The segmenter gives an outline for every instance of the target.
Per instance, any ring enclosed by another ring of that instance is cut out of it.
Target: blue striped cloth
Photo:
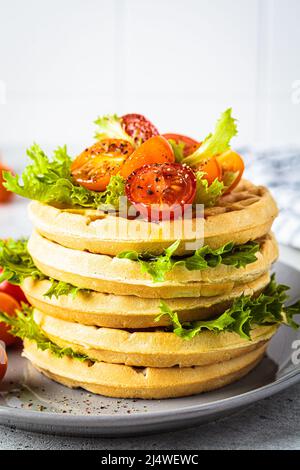
[[[246,165],[245,177],[256,184],[265,185],[270,189],[280,209],[279,217],[274,222],[273,229],[280,243],[300,249],[300,149],[270,150],[268,151],[254,152],[247,148],[245,149],[240,149],[240,154],[244,157]]]

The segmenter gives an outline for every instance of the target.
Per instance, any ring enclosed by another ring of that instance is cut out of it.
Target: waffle
[[[267,188],[260,186],[256,186],[244,179],[232,193],[221,198],[215,207],[206,209],[204,213],[204,218],[192,219],[192,223],[182,226],[182,221],[178,220],[170,222],[151,223],[139,219],[129,220],[125,218],[92,210],[73,210],[57,208],[36,202],[32,202],[29,207],[29,215],[32,222],[37,231],[46,238],[69,248],[114,256],[125,250],[135,250],[141,253],[145,252],[159,254],[177,239],[183,240],[176,253],[180,255],[187,253],[190,248],[186,243],[199,239],[203,241],[204,234],[204,244],[213,248],[217,248],[231,241],[237,244],[242,244],[261,237],[270,231],[274,219],[278,212],[276,204]]]
[[[170,398],[191,395],[219,388],[238,380],[255,367],[262,358],[268,343],[258,344],[256,348],[252,351],[229,360],[210,365],[192,367],[144,368],[101,362],[94,362],[88,361],[80,362],[69,357],[57,358],[48,350],[44,351],[38,350],[35,344],[25,340],[23,355],[32,363],[34,367],[53,380],[72,388],[82,388],[94,393],[112,397],[153,399]]]
[[[97,328],[64,321],[44,314],[36,310],[34,316],[35,321],[50,340],[61,347],[70,347],[74,351],[87,355],[90,359],[100,362],[114,363],[142,367],[156,367],[161,368],[178,366],[185,367],[208,365],[229,360],[256,349],[257,345],[270,339],[277,330],[277,326],[262,326],[251,330],[251,341],[242,338],[235,333],[227,332],[218,335],[207,330],[202,332],[199,336],[187,341],[170,332],[162,330],[136,332],[132,331],[108,328]]]
[[[92,325],[113,328],[132,328],[139,329],[170,325],[169,317],[163,316],[158,323],[154,319],[161,313],[159,308],[160,300],[153,298],[141,298],[134,296],[120,296],[95,292],[86,293],[81,291],[74,297],[70,295],[49,298],[44,295],[52,285],[48,280],[37,281],[27,277],[24,282],[22,287],[29,302],[35,307],[51,316],[72,322],[76,322],[87,325]],[[180,321],[191,321],[211,318],[225,311],[232,303],[234,299],[242,295],[256,295],[267,285],[270,279],[269,272],[257,279],[245,285],[236,287],[228,295],[210,297],[184,298],[174,298],[167,301],[170,308],[178,313]]]
[[[273,236],[267,235],[261,241],[261,248],[257,255],[257,260],[243,268],[238,268],[221,264],[217,267],[190,271],[184,266],[177,266],[167,274],[165,282],[154,282],[148,273],[142,273],[139,264],[135,261],[70,249],[48,240],[35,231],[29,241],[28,249],[37,267],[45,274],[55,279],[70,283],[81,288],[90,289],[99,292],[117,295],[134,295],[144,298],[206,297],[216,296],[228,294],[237,286],[250,282],[260,277],[269,270],[270,266],[276,259],[278,255],[277,245]]]

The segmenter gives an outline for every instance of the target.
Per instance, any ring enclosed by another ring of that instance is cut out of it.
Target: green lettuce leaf
[[[103,202],[100,203],[98,208],[104,210],[108,210],[112,207],[113,208],[119,208],[119,199],[121,196],[125,196],[125,180],[119,175],[112,176],[108,185],[106,189],[103,194],[102,198]]]
[[[4,185],[8,190],[26,198],[39,201],[46,204],[71,207],[81,207],[94,209],[98,209],[101,205],[115,203],[117,208],[118,197],[124,195],[124,185],[120,184],[121,176],[116,176],[111,178],[111,186],[105,192],[99,192],[91,191],[77,184],[73,179],[70,172],[71,159],[67,152],[66,147],[59,147],[54,153],[51,161],[36,143],[27,152],[32,163],[27,166],[20,177],[7,172],[3,172]]]
[[[82,361],[90,360],[88,356],[75,352],[69,347],[60,347],[51,341],[45,336],[40,328],[35,322],[33,318],[33,308],[23,303],[22,306],[22,311],[16,311],[16,316],[12,317],[3,312],[0,312],[0,321],[3,322],[10,327],[10,333],[15,336],[23,340],[26,339],[35,342],[38,348],[44,351],[48,350],[55,356],[59,358],[66,356]]]
[[[134,146],[134,139],[126,133],[122,126],[121,119],[115,114],[111,115],[107,115],[103,116],[97,118],[94,122],[97,126],[97,130],[94,137],[98,140],[107,139],[105,138],[122,139],[128,141]]]
[[[215,267],[221,264],[230,265],[238,268],[243,267],[257,260],[256,253],[260,250],[260,245],[255,242],[249,242],[243,245],[235,245],[231,242],[226,244],[222,247],[214,250],[207,246],[204,246],[198,249],[191,255],[180,258],[175,256],[177,248],[178,248],[181,240],[178,240],[166,249],[162,255],[156,256],[141,254],[135,251],[125,251],[120,253],[117,257],[138,262],[140,264],[141,272],[150,274],[154,282],[163,282],[167,273],[171,271],[174,267],[179,265],[184,266],[189,270],[202,270],[211,267]]]
[[[162,255],[155,257],[145,255],[141,255],[135,251],[125,251],[121,253],[116,257],[136,261],[140,264],[141,272],[150,274],[154,282],[163,282],[165,278],[165,274],[173,269],[175,263],[172,257],[176,251],[180,243],[179,239],[166,249]]]
[[[70,295],[75,296],[79,292],[91,292],[87,289],[81,289],[63,281],[59,281],[44,275],[35,265],[33,260],[28,251],[27,246],[27,240],[17,240],[9,239],[8,241],[0,240],[0,265],[3,269],[2,273],[0,273],[0,283],[5,280],[9,281],[12,284],[21,286],[26,277],[30,277],[36,280],[49,280],[51,283],[49,290],[43,296],[51,298],[53,296],[57,298],[62,295]]]
[[[298,329],[300,325],[295,322],[293,316],[300,313],[300,301],[289,307],[285,307],[284,303],[287,299],[287,286],[276,283],[274,274],[272,276],[271,281],[264,291],[256,298],[249,296],[242,296],[237,299],[235,299],[231,307],[218,317],[211,320],[188,322],[181,323],[176,312],[173,312],[165,302],[161,301],[160,306],[161,313],[155,318],[158,322],[163,316],[167,315],[171,320],[173,327],[173,332],[180,337],[188,340],[193,338],[203,330],[209,330],[217,333],[226,331],[237,333],[240,337],[251,340],[251,331],[255,326],[264,325],[270,325],[284,323],[293,328]]]
[[[218,180],[217,177],[209,186],[208,182],[204,177],[206,173],[199,171],[196,174],[196,193],[194,201],[194,204],[202,204],[206,207],[211,207],[215,205],[217,201],[222,195],[226,189],[223,182]]]
[[[185,145],[184,142],[180,142],[178,143],[173,139],[168,139],[168,141],[170,144],[173,150],[175,158],[175,161],[178,163],[182,163],[182,162],[184,158],[184,149]]]
[[[31,277],[36,280],[42,280],[47,277],[36,267],[27,249],[27,240],[17,240],[9,239],[5,241],[0,239],[0,266],[4,269],[0,275],[0,283],[5,280],[6,280],[15,285],[21,285],[24,279],[28,277]]]
[[[229,108],[223,113],[217,122],[214,133],[207,136],[199,148],[195,152],[184,159],[185,163],[192,167],[197,167],[202,161],[210,158],[220,154],[224,152],[230,148],[230,140],[237,134],[237,130],[236,121],[231,114],[233,109]]]

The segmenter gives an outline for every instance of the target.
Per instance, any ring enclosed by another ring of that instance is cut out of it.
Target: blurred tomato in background
[[[3,171],[7,171],[12,172],[12,170],[5,165],[0,161],[0,204],[3,203],[10,202],[8,201],[12,200],[14,195],[9,191],[5,190],[7,189],[3,186],[3,178],[2,173]]]
[[[0,311],[1,311],[9,315],[14,316],[15,315],[15,311],[21,308],[20,304],[10,295],[4,292],[0,292]],[[12,344],[16,343],[17,339],[9,333],[9,329],[4,323],[0,323],[0,341],[2,341],[8,346],[12,345]]]
[[[1,381],[6,372],[7,368],[7,355],[5,349],[5,345],[2,345],[0,341],[0,379]]]

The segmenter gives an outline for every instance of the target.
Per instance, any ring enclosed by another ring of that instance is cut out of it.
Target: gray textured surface
[[[300,449],[300,402],[299,398],[300,392],[300,383],[282,393],[261,401],[237,414],[220,421],[180,431],[156,435],[117,439],[89,438],[81,438],[54,436],[31,433],[0,427],[0,449],[95,449],[100,450],[129,449],[173,449],[193,450],[202,449]]]

